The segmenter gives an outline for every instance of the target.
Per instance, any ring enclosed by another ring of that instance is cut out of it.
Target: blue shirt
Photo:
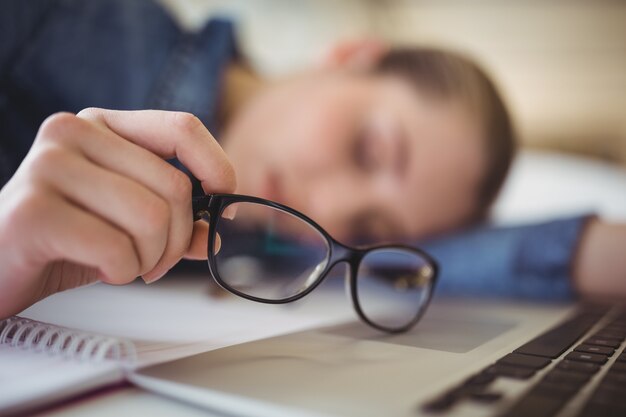
[[[583,214],[575,216],[538,223],[504,227],[484,225],[422,243],[421,247],[431,254],[440,264],[440,280],[436,292],[451,295],[487,295],[534,299],[550,301],[563,301],[571,299],[576,296],[571,280],[572,266],[582,231],[591,215]]]
[[[3,0],[0,14],[0,186],[9,180],[30,148],[39,126],[48,115],[60,111],[77,112],[86,107],[125,109],[147,108],[186,111],[196,114],[215,136],[219,130],[217,114],[222,76],[226,67],[237,55],[231,21],[212,19],[197,33],[184,33],[158,4],[147,0],[41,0],[35,1]],[[582,215],[536,224],[511,227],[478,227],[425,242],[417,242],[440,262],[441,272],[437,293],[456,295],[491,295],[563,301],[574,296],[571,280],[571,265],[582,229],[589,216]]]
[[[212,133],[218,132],[217,109],[223,71],[236,54],[232,23],[225,20],[211,20],[200,32],[191,34],[181,31],[168,14],[155,2],[143,0],[39,0],[35,2],[16,0],[4,0],[0,7],[0,127],[2,142],[0,148],[0,179],[2,185],[8,180],[30,148],[39,126],[48,115],[60,111],[77,112],[88,106],[126,110],[146,108],[187,111],[199,117]]]

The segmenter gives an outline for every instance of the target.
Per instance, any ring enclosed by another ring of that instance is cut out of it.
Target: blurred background
[[[399,44],[427,44],[462,51],[480,62],[497,81],[511,107],[523,144],[529,148],[552,149],[590,156],[626,166],[626,2],[614,0],[544,2],[537,0],[516,1],[486,0],[467,1],[457,0],[227,0],[160,0],[176,17],[182,26],[192,29],[200,27],[209,16],[227,16],[237,21],[241,49],[257,71],[269,77],[278,77],[314,64],[336,42],[353,38],[372,37]]]

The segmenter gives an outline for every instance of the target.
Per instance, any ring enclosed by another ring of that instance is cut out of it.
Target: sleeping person
[[[42,1],[35,4],[14,0],[3,2],[0,18],[0,182],[0,319],[16,313],[50,294],[99,280],[114,284],[127,284],[140,275],[147,283],[157,280],[182,259],[206,259],[208,225],[191,220],[191,196],[206,193],[238,193],[258,196],[284,204],[306,214],[337,239],[346,242],[410,242],[420,244],[442,264],[439,292],[567,300],[578,295],[626,297],[626,226],[606,223],[589,213],[525,226],[502,228],[485,226],[490,208],[505,178],[517,147],[510,115],[495,85],[475,63],[460,54],[429,48],[387,48],[373,41],[340,45],[323,66],[279,80],[265,81],[249,69],[236,46],[232,22],[211,19],[199,33],[182,33],[168,14],[152,1]]]

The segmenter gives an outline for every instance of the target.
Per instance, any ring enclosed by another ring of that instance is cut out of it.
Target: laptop
[[[392,335],[379,332],[345,316],[338,323],[220,349],[140,370],[129,377],[134,383],[148,390],[231,416],[334,416],[338,417],[425,416],[532,416],[626,416],[626,353],[623,346],[626,333],[626,311],[620,307],[597,304],[537,304],[520,302],[435,298],[422,320],[409,333]],[[315,301],[325,309],[340,301],[335,297],[318,296]]]

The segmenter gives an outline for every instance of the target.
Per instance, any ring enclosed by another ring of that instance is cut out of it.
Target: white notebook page
[[[92,362],[84,362],[58,355],[51,355],[44,352],[34,352],[20,348],[13,347],[6,344],[0,344],[0,409],[4,412],[15,412],[26,408],[30,409],[103,386],[123,381],[124,377],[124,372],[122,367],[114,361]]]
[[[40,302],[23,312],[21,316],[70,328],[131,340],[136,346],[139,367],[171,360],[226,346],[348,319],[355,319],[353,310],[343,291],[332,291],[333,302],[329,302],[329,294],[317,298],[315,292],[301,302],[285,305],[270,305],[252,302],[231,295],[218,298],[210,297],[207,280],[191,277],[167,276],[159,282],[149,285],[139,282],[123,287],[98,284],[57,294]]]

